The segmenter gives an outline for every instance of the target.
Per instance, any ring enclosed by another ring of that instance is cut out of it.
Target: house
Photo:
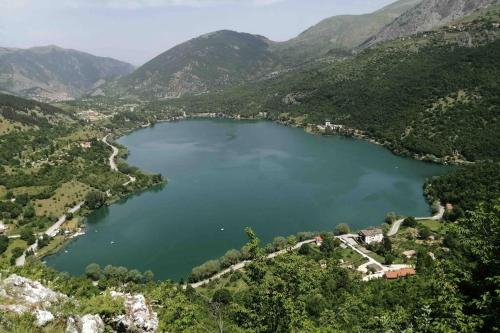
[[[383,241],[384,237],[383,232],[381,229],[377,228],[372,228],[374,229],[368,229],[362,230],[359,232],[359,236],[362,242],[366,243],[367,244],[376,243],[380,243]]]
[[[2,223],[0,223],[0,235],[3,235],[6,231],[6,226]]]
[[[446,210],[447,212],[451,212],[452,211],[454,207],[453,204],[450,203],[446,203]]]
[[[323,238],[319,236],[316,236],[318,237],[314,237],[316,238],[314,239],[317,246],[321,246],[322,242],[323,242]]]
[[[391,271],[386,272],[383,276],[387,279],[394,279],[403,278],[409,276],[416,275],[416,272],[414,268],[402,268],[402,269]]]
[[[89,141],[84,141],[86,142],[81,142],[80,145],[81,148],[86,149],[90,149],[92,147],[92,143]]]

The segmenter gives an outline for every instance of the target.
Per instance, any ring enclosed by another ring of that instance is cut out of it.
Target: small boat
[[[115,241],[111,241],[110,244],[115,244]]]
[[[220,231],[224,231],[226,229],[222,228],[221,227]]]

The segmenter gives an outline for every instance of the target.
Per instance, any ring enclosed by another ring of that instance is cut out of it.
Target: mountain
[[[500,107],[498,79],[500,75],[500,7],[494,7],[480,15],[454,22],[449,26],[433,31],[379,44],[363,51],[356,56],[331,62],[317,62],[306,68],[291,71],[270,79],[228,89],[222,93],[170,101],[165,109],[179,108],[186,112],[212,112],[253,117],[266,112],[269,119],[305,126],[309,124],[324,124],[327,119],[348,129],[347,134],[371,138],[385,145],[396,153],[432,160],[454,160],[458,159],[471,160],[498,159],[500,155]]]
[[[328,53],[346,54],[352,49],[358,46],[378,32],[386,25],[392,22],[403,13],[419,4],[422,0],[400,0],[377,11],[369,14],[361,15],[349,15],[335,16],[324,20],[300,34],[300,35],[286,42],[278,43],[273,46],[273,50],[286,60],[293,62],[326,55]]]
[[[391,23],[385,27],[366,42],[364,46],[370,46],[384,41],[388,41],[400,37],[413,35],[417,33],[431,30],[437,27],[442,26],[454,20],[468,15],[480,9],[495,4],[500,4],[500,0],[424,0],[414,8],[404,13]]]
[[[161,54],[136,70],[132,73],[94,92],[94,95],[106,95],[165,99],[166,98],[175,98],[187,94],[201,94],[220,89],[229,85],[237,84],[260,77],[279,68],[277,59],[269,50],[271,42],[264,37],[231,31],[223,30],[201,36],[179,45]]]
[[[90,54],[68,49],[64,49],[54,46],[47,46],[26,49],[0,48],[0,91],[6,91],[20,96],[27,97],[43,101],[66,100],[78,97],[108,80],[130,73],[133,69],[132,65],[113,59],[94,56]]]

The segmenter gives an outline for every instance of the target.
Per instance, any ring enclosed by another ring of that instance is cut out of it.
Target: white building
[[[381,229],[375,228],[373,229],[368,229],[362,230],[359,232],[360,240],[367,244],[375,243],[379,243],[383,242],[384,237],[383,232]]]

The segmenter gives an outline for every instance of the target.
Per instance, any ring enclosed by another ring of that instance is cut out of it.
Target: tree
[[[247,227],[246,229],[245,227],[245,232],[249,240],[245,246],[246,246],[248,251],[248,255],[253,259],[258,257],[260,251],[259,250],[260,239],[257,237],[255,233],[251,228]]]
[[[417,230],[418,230],[419,238],[424,240],[428,239],[431,235],[432,234],[429,228],[424,226],[419,226]]]
[[[106,196],[103,192],[97,191],[89,191],[85,197],[85,203],[88,208],[93,210],[101,207],[105,204],[106,200]]]
[[[420,250],[417,253],[416,267],[415,267],[418,274],[428,274],[432,272],[434,265],[434,263],[431,257],[427,252],[428,251]]]
[[[390,238],[385,236],[383,242],[384,252],[391,252],[392,250],[392,242]]]
[[[413,217],[408,217],[406,218],[405,218],[402,224],[402,225],[406,227],[410,227],[413,228],[417,226],[417,222],[415,218]]]
[[[288,244],[287,239],[281,236],[277,236],[279,237],[275,237],[273,241],[273,247],[275,251],[285,249],[287,245]]]
[[[212,302],[219,303],[219,304],[228,305],[231,303],[232,299],[231,293],[226,289],[218,289],[214,294],[212,298]]]
[[[36,242],[36,238],[34,235],[32,230],[30,229],[23,229],[21,232],[20,236],[22,240],[26,241],[28,245],[31,245],[35,243]]]
[[[86,267],[85,272],[86,276],[90,279],[97,281],[102,277],[102,273],[100,265],[99,265],[95,263],[91,263]]]
[[[306,243],[301,246],[298,252],[302,255],[307,255],[311,253],[312,249],[310,244]]]
[[[0,235],[0,254],[2,254],[7,250],[9,243],[9,238],[6,236]]]
[[[348,225],[344,223],[340,223],[342,224],[338,224],[335,229],[335,234],[338,235],[343,235],[348,234],[350,233],[350,229]]]
[[[397,216],[395,212],[391,212],[387,213],[384,221],[386,222],[384,223],[390,224],[394,223],[397,219]]]
[[[324,235],[322,236],[323,240],[322,243],[320,247],[320,251],[324,253],[329,254],[333,252],[340,244],[340,241],[337,239],[333,239],[335,238],[330,235]]]
[[[220,262],[222,267],[226,268],[231,266],[239,262],[241,258],[241,252],[237,250],[234,249],[227,251],[224,256],[220,258]]]
[[[150,270],[148,270],[143,273],[143,278],[145,283],[153,282],[154,280],[154,273]]]
[[[225,308],[231,303],[232,299],[230,292],[226,289],[218,289],[214,294],[212,298],[211,305],[212,312],[216,320],[217,325],[220,333],[224,333],[224,316]]]
[[[31,205],[27,205],[25,209],[24,208],[23,217],[26,219],[33,219],[31,218],[35,217],[35,210],[33,206],[33,205],[29,204]]]
[[[41,248],[42,248],[48,245],[50,241],[50,237],[47,234],[43,234],[38,240],[38,247]]]

